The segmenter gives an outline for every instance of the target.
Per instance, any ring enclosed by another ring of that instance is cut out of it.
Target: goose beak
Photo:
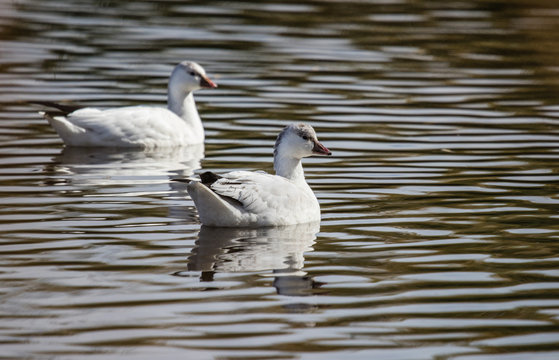
[[[319,142],[318,141],[314,141],[314,146],[312,150],[313,154],[321,155],[325,155],[329,156],[332,155],[331,151]]]
[[[200,86],[203,88],[216,88],[219,86],[207,77],[208,76],[203,75],[200,78]]]

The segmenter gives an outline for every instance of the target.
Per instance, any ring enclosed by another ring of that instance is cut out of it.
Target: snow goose
[[[88,107],[82,108],[48,102],[35,102],[35,103],[55,108],[59,111],[40,113],[46,118],[62,139],[67,146],[115,147],[140,148],[147,149],[161,147],[181,146],[204,143],[204,131],[193,96],[193,92],[201,88],[217,88],[216,84],[207,77],[204,69],[195,62],[185,61],[175,66],[168,83],[168,91],[167,108],[150,106],[132,106],[107,109],[102,109]]]
[[[201,174],[201,181],[190,181],[186,188],[194,202],[203,225],[213,226],[234,227],[276,226],[320,221],[320,208],[317,198],[305,180],[301,159],[313,155],[331,155],[330,151],[318,141],[314,130],[311,126],[300,123],[287,126],[278,136],[274,148],[274,166],[276,176],[262,172],[236,171],[220,175],[209,172]]]

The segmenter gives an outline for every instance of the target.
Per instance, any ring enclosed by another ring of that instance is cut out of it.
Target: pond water
[[[498,0],[278,1],[274,2],[21,0],[0,2],[0,255],[0,359],[396,359],[559,359],[559,13],[558,1]],[[272,146],[279,130],[294,120],[313,124],[322,143],[333,151],[333,157],[305,159],[305,173],[322,206],[322,223],[292,227],[243,230],[202,228],[184,185],[170,180],[205,170],[257,169],[272,171]],[[144,104],[165,105],[167,77],[175,64],[186,59],[199,62],[220,87],[195,94],[207,133],[205,147],[146,152],[66,148],[29,100],[64,101],[104,107]]]

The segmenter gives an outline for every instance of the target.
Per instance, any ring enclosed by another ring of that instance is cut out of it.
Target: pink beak
[[[203,88],[216,88],[219,86],[207,77],[208,76],[202,75],[201,78],[200,82],[200,86]]]
[[[318,141],[314,143],[313,151],[314,154],[321,155],[328,155],[328,156],[332,155],[331,151],[319,142]]]

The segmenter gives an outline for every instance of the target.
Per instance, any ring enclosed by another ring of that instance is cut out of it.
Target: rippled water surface
[[[0,359],[325,359],[557,359],[559,353],[559,2],[548,0],[473,0],[285,1],[269,2],[21,0],[0,2],[0,265]],[[322,223],[275,229],[234,230],[202,228],[184,186],[169,179],[194,174],[200,170],[260,169],[272,172],[272,146],[279,129],[294,120],[311,123],[334,156],[304,161],[307,177],[323,209]],[[195,94],[208,137],[204,147],[144,152],[65,148],[30,100],[64,101],[106,107],[139,104],[165,105],[167,77],[175,64],[184,59],[199,61],[220,87]]]

